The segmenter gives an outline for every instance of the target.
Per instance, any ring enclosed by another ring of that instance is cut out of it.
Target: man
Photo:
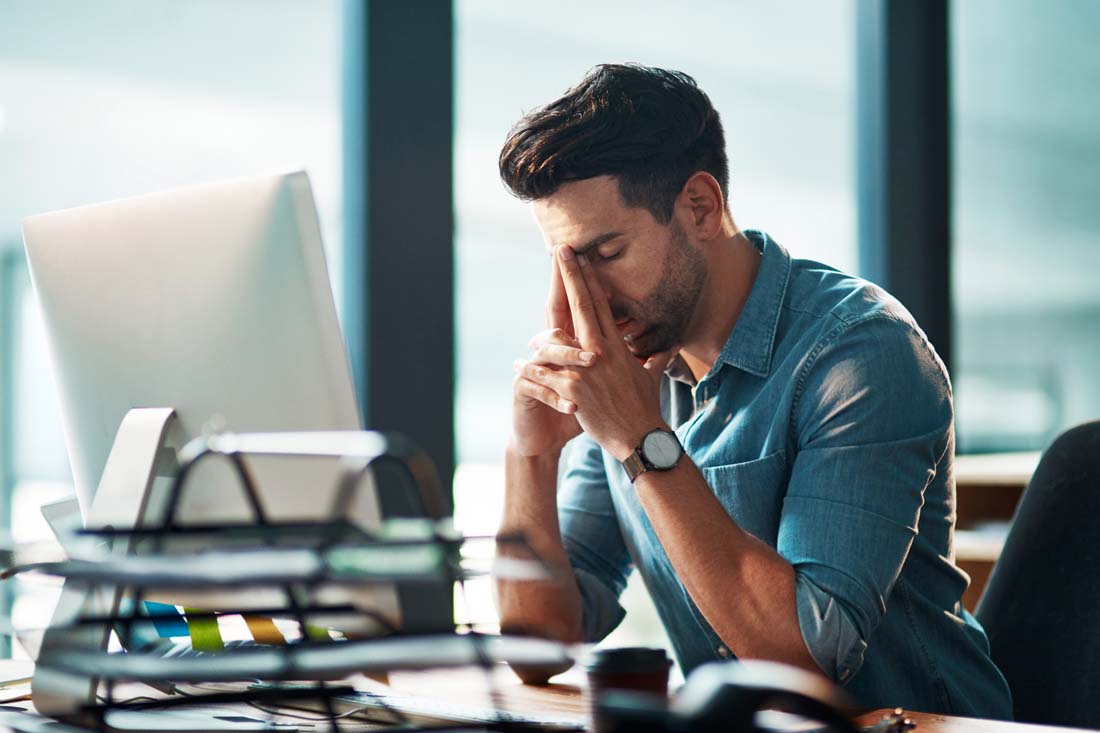
[[[1011,716],[1008,688],[989,658],[985,633],[959,601],[969,579],[953,565],[953,411],[946,369],[903,306],[876,286],[814,262],[794,259],[765,233],[739,230],[728,206],[728,168],[720,119],[704,92],[685,74],[635,65],[598,66],[561,98],[527,115],[513,128],[500,156],[500,175],[513,193],[529,201],[553,260],[546,329],[532,340],[533,356],[515,364],[513,435],[506,454],[506,495],[502,532],[520,531],[569,582],[561,585],[497,581],[502,627],[537,632],[567,641],[598,641],[625,615],[617,600],[633,568],[641,572],[685,672],[707,661],[740,658],[775,660],[819,672],[844,685],[865,705],[995,717]],[[559,455],[574,437],[561,485],[557,480]],[[543,680],[555,670],[519,670],[528,682]]]

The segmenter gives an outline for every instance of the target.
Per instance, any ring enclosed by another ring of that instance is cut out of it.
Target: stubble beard
[[[641,304],[633,305],[622,314],[646,325],[643,331],[627,341],[628,348],[637,357],[644,358],[679,347],[683,342],[703,292],[707,274],[706,262],[702,253],[691,246],[679,224],[673,220],[661,278],[654,290]]]

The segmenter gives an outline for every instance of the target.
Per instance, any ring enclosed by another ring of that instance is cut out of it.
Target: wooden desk
[[[918,724],[913,733],[1063,733],[1085,729],[1079,729],[971,718],[948,716],[907,711],[907,715]],[[884,709],[866,714],[856,719],[858,725],[869,725],[881,719],[890,710]]]
[[[586,704],[583,692],[583,676],[575,669],[557,678],[568,680],[544,686],[525,686],[508,670],[502,668],[494,679],[501,692],[496,702],[505,709],[521,713],[574,714],[580,717],[586,715]],[[459,672],[458,671],[404,673],[391,675],[391,685],[399,690],[413,694],[428,695],[452,702],[470,705],[490,705],[491,701],[484,689],[484,677],[467,671]],[[1064,733],[1078,729],[949,716],[905,711],[918,724],[913,733]],[[891,710],[885,709],[870,712],[856,719],[857,725],[866,726],[875,723]]]
[[[499,668],[492,678],[501,695],[495,699],[489,696],[484,673],[471,670],[445,670],[429,672],[391,674],[390,683],[396,690],[411,694],[424,695],[462,705],[499,706],[515,712],[584,718],[587,714],[583,690],[583,675],[576,668],[558,678],[566,681],[544,686],[524,686],[509,669]],[[906,711],[917,724],[914,733],[1065,733],[1076,729],[937,715]],[[889,710],[881,710],[868,713],[856,719],[858,725],[869,725],[878,721]],[[0,676],[7,670],[14,662],[0,660]]]
[[[955,536],[956,564],[971,576],[971,583],[963,597],[964,607],[973,612],[983,592],[1002,547],[1017,504],[1040,459],[1040,452],[1023,453],[958,455],[955,459],[954,469],[957,486],[957,524]],[[992,529],[995,524],[1001,525],[999,529]]]

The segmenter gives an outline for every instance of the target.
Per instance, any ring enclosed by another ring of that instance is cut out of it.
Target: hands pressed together
[[[577,255],[565,245],[555,248],[547,313],[547,329],[532,338],[530,345],[534,352],[529,360],[518,360],[513,364],[517,373],[513,385],[513,449],[525,457],[558,453],[568,441],[583,431],[620,461],[628,457],[648,430],[665,425],[660,413],[659,379],[676,352],[665,352],[651,356],[642,364],[622,339],[598,275],[584,255]]]

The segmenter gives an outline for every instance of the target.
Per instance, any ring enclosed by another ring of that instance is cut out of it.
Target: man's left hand
[[[615,324],[606,295],[596,273],[584,255],[575,255],[572,249],[564,245],[555,249],[577,340],[583,349],[597,354],[592,366],[577,366],[567,363],[549,363],[517,362],[517,371],[529,380],[545,386],[577,405],[576,418],[584,431],[618,460],[625,460],[635,449],[643,436],[652,429],[666,426],[660,413],[659,380],[664,370],[675,356],[675,351],[658,353],[648,358],[644,365],[629,351]]]

